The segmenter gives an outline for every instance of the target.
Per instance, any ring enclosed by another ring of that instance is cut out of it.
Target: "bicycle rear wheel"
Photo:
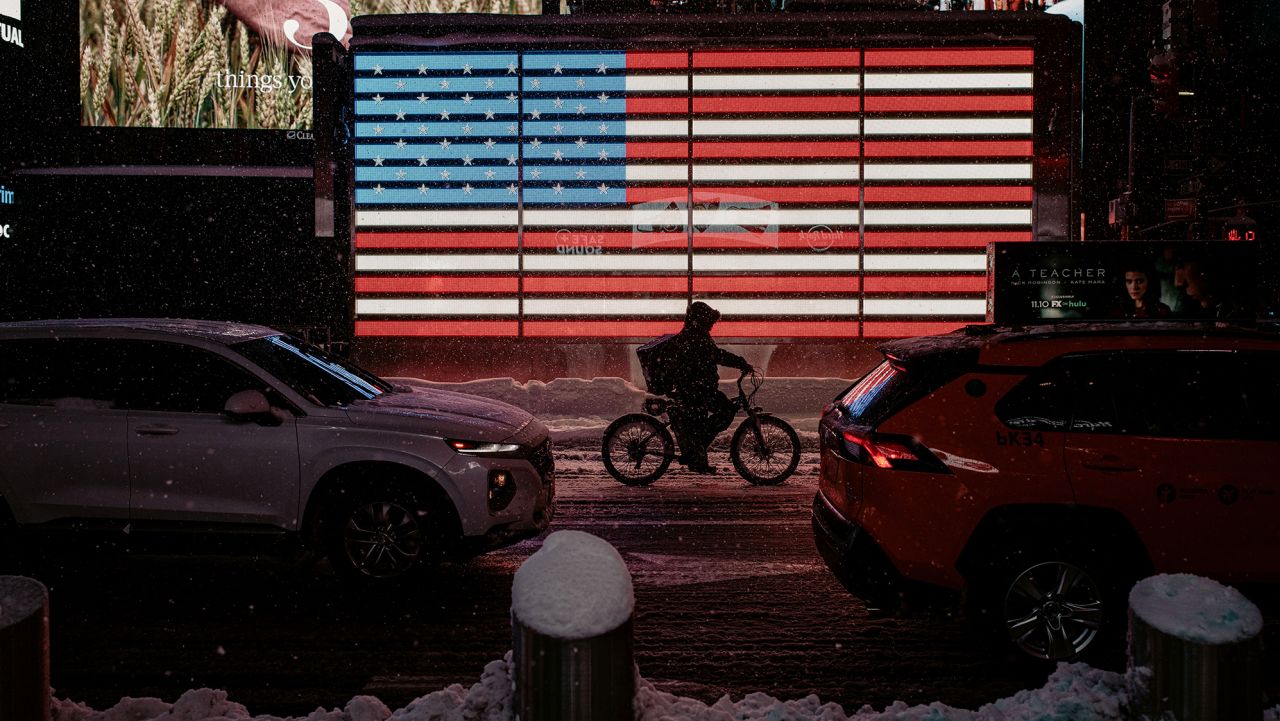
[[[623,416],[611,423],[604,433],[602,444],[602,457],[606,470],[617,480],[627,485],[637,486],[651,484],[666,471],[674,457],[674,442],[670,433],[657,418],[643,413],[634,413]]]
[[[754,485],[776,485],[785,481],[798,467],[800,452],[800,443],[797,433],[786,421],[768,414],[757,414],[754,421],[749,417],[736,429],[730,445],[730,457],[737,472]],[[757,421],[759,426],[759,436],[756,432]]]

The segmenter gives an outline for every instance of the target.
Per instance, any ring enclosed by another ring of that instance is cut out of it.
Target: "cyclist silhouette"
[[[670,409],[670,415],[681,453],[677,460],[696,473],[715,473],[716,469],[707,462],[707,450],[718,434],[730,426],[739,407],[718,389],[719,376],[717,366],[728,366],[748,373],[753,367],[742,357],[718,347],[709,332],[721,314],[703,301],[695,301],[687,310],[683,328],[667,342],[674,344],[672,351],[673,366],[678,369],[672,378],[672,389],[669,394],[679,405]]]

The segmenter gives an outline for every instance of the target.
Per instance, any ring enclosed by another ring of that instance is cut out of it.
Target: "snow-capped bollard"
[[[581,531],[559,531],[548,536],[542,547],[523,563],[514,576],[512,598],[514,708],[518,721],[631,721],[634,717],[635,674],[632,613],[634,609],[633,584],[628,570],[618,551],[603,539]]]
[[[0,719],[50,719],[50,691],[48,593],[44,585],[33,579],[20,576],[0,576]]]
[[[1170,713],[1174,718],[1202,721],[1230,721],[1262,718],[1263,704],[1261,635],[1262,617],[1258,608],[1235,589],[1192,574],[1152,576],[1134,585],[1129,597],[1129,692],[1137,717],[1164,718]]]

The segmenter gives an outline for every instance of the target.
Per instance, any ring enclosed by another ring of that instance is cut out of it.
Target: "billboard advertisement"
[[[80,122],[88,127],[178,128],[305,130],[311,128],[313,89],[311,46],[313,34],[325,31],[344,41],[350,38],[351,16],[365,14],[429,12],[480,12],[529,13],[541,10],[538,0],[207,0],[80,0]],[[17,6],[19,0],[2,0],[0,15],[8,5]]]
[[[365,337],[516,337],[534,339],[636,339],[676,330],[690,299],[705,300],[723,313],[716,334],[729,338],[835,340],[939,333],[986,319],[986,245],[1065,235],[1070,219],[1066,174],[1074,149],[1073,125],[1046,121],[1071,111],[1067,63],[1070,34],[1048,17],[1017,19],[1016,31],[1001,39],[999,20],[974,39],[923,15],[780,17],[769,25],[686,15],[678,25],[636,22],[625,39],[588,20],[491,18],[447,25],[422,17],[414,27],[383,18],[358,19],[350,50],[336,62],[349,69],[339,111],[350,120],[333,152],[347,167],[335,207],[350,206],[345,224],[353,245],[354,334]],[[1056,46],[1037,35],[1048,27],[1064,30]]]
[[[1218,241],[1100,241],[1021,244],[994,243],[990,251],[990,321],[1003,324],[1025,324],[1070,320],[1255,320],[1258,310],[1255,292],[1256,244]]]

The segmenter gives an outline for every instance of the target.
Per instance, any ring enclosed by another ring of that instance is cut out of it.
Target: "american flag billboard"
[[[641,339],[677,329],[689,300],[702,298],[724,313],[716,334],[740,339],[841,339],[934,333],[985,319],[986,243],[1032,240],[1036,221],[1036,51],[1030,44],[933,47],[812,46],[669,49],[356,49],[352,54],[355,330],[357,336],[581,338]]]

